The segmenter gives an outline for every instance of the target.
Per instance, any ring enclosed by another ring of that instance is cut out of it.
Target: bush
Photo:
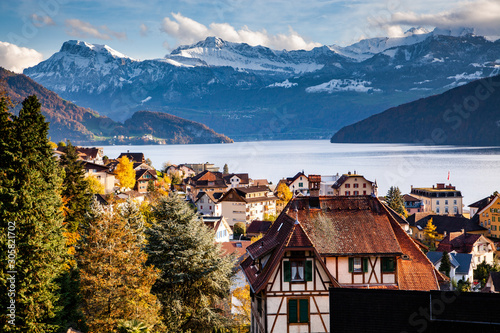
[[[234,225],[233,230],[233,231],[235,234],[244,235],[246,232],[246,224],[243,222],[238,222]]]

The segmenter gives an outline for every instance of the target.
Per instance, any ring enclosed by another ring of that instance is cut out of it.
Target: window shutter
[[[300,315],[299,322],[302,323],[308,323],[309,321],[309,314],[308,299],[299,299],[299,305]]]
[[[290,261],[284,261],[284,282],[290,282],[291,280],[291,272]]]
[[[312,263],[314,263],[310,260],[307,260],[305,263],[305,280],[308,281],[312,281],[312,274],[313,270]]]
[[[349,262],[349,272],[353,272],[354,260],[354,258],[348,258]]]
[[[387,269],[388,265],[388,261],[387,258],[382,258],[382,271],[385,272],[389,269]]]
[[[368,258],[363,258],[363,272],[368,272]]]
[[[296,323],[298,322],[297,313],[298,315],[297,303],[297,299],[290,299],[288,305],[288,309],[289,323]]]

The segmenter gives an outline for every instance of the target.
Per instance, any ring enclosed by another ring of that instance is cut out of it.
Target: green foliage
[[[225,165],[224,163],[223,170],[223,174],[229,174],[229,171],[227,163]]]
[[[246,233],[246,224],[243,222],[238,222],[233,226],[233,230],[234,234],[243,235]]]
[[[471,284],[469,280],[460,279],[457,283],[456,290],[457,290],[461,292],[470,292],[471,290]]]
[[[448,278],[450,273],[451,267],[451,265],[448,252],[446,251],[445,250],[442,254],[441,265],[440,263],[439,271],[443,273],[444,273]]]
[[[473,272],[473,276],[474,280],[476,280],[481,283],[481,287],[484,287],[491,271],[495,272],[499,271],[499,267],[496,265],[491,265],[483,261],[483,262],[477,265],[475,270]]]
[[[40,111],[41,106],[35,96],[30,96],[24,100],[18,116],[11,116],[7,112],[7,105],[4,99],[0,100],[0,163],[1,167],[0,180],[0,261],[2,268],[0,272],[0,302],[3,306],[0,310],[0,332],[54,332],[64,325],[64,318],[60,318],[61,302],[60,304],[61,291],[57,281],[63,274],[67,257],[65,243],[62,232],[63,222],[61,192],[62,179],[59,175],[61,171],[52,153],[48,138],[48,125]],[[7,270],[15,271],[15,293],[16,309],[15,326],[8,324],[7,309],[10,299],[5,291],[10,284],[7,278],[11,277]],[[15,257],[15,263],[8,269],[7,253],[8,245]],[[6,233],[10,227],[11,234]]]
[[[150,331],[150,327],[145,324],[144,323],[137,320],[127,320],[119,323],[118,328],[118,332],[121,333],[149,333]]]
[[[153,205],[153,217],[152,226],[146,231],[148,240],[146,250],[149,255],[148,263],[160,269],[160,276],[153,287],[153,291],[158,298],[162,305],[163,323],[167,332],[211,332],[214,327],[227,327],[229,319],[221,308],[222,300],[228,296],[236,260],[232,255],[221,257],[220,244],[214,242],[214,232],[208,228],[183,199],[176,196],[163,196]]]
[[[155,187],[154,181],[150,179],[148,182],[147,189],[148,192],[154,192],[156,188]]]
[[[404,204],[404,200],[400,190],[399,187],[397,187],[391,186],[385,198],[386,201],[389,207],[398,213],[406,218],[408,217],[408,214],[405,208]]]

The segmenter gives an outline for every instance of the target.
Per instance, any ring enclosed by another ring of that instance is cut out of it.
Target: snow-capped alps
[[[231,137],[248,139],[266,127],[265,137],[287,137],[289,131],[302,127],[306,133],[313,127],[319,136],[329,137],[332,132],[347,124],[408,101],[438,93],[450,88],[462,85],[474,79],[498,74],[500,70],[500,41],[490,41],[468,29],[434,30],[430,32],[420,28],[408,30],[404,37],[367,39],[346,47],[324,46],[307,51],[272,50],[267,47],[228,42],[216,37],[209,37],[197,43],[179,47],[161,59],[135,60],[104,45],[89,44],[82,41],[69,41],[64,43],[59,51],[46,60],[24,71],[26,75],[65,98],[83,106],[90,107],[116,120],[128,119],[137,110],[165,111],[178,116],[201,122]],[[276,126],[276,121],[287,125]]]

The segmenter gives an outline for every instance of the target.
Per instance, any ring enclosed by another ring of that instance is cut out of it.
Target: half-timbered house
[[[247,248],[248,258],[240,264],[251,287],[252,307],[251,333],[276,332],[330,332],[330,311],[336,311],[329,308],[329,288],[375,288],[409,290],[437,290],[442,277],[412,239],[407,234],[389,211],[377,198],[370,196],[342,197],[298,197],[290,201],[264,237]]]

